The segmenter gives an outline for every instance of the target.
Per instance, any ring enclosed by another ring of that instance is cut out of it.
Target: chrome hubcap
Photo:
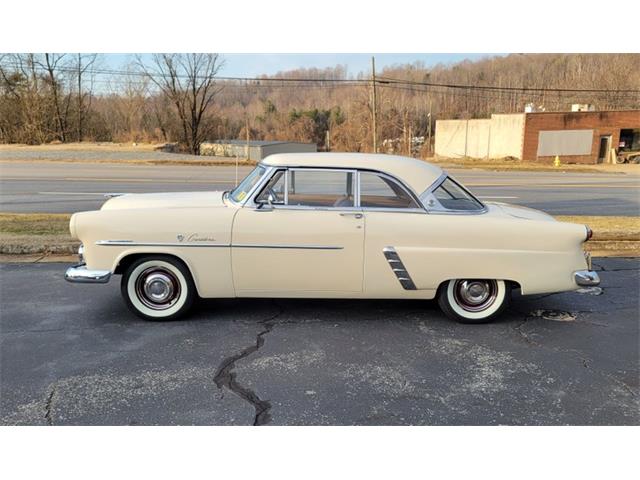
[[[495,301],[497,294],[497,282],[494,280],[457,280],[454,286],[454,294],[457,304],[466,311],[475,312],[481,311],[490,307]]]
[[[174,274],[166,268],[160,267],[151,267],[140,274],[136,281],[136,292],[138,297],[143,304],[148,307],[155,310],[163,310],[171,307],[179,297],[180,291],[180,283]]]

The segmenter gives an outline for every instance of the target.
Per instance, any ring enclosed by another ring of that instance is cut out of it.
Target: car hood
[[[543,221],[555,221],[555,219],[550,215],[544,212],[530,208],[503,203],[495,202],[484,202],[489,208],[489,213],[496,216],[510,217],[514,218]]]
[[[185,192],[163,193],[133,194],[126,194],[112,198],[103,204],[101,210],[136,209],[163,208],[208,207],[224,206],[223,191],[214,191],[212,192]]]

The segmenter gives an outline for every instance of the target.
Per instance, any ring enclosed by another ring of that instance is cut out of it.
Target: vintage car
[[[104,283],[120,273],[122,295],[132,311],[145,319],[168,320],[185,314],[196,298],[265,297],[384,299],[436,299],[449,318],[468,323],[482,323],[494,318],[508,306],[512,289],[519,289],[523,295],[567,291],[599,284],[598,275],[590,269],[590,260],[581,247],[592,233],[585,225],[559,222],[541,211],[499,203],[482,202],[439,167],[419,160],[392,155],[337,153],[274,154],[264,159],[233,191],[136,194],[125,194],[107,200],[99,211],[74,213],[70,221],[71,236],[82,241],[79,264],[68,269],[64,278],[73,283]]]

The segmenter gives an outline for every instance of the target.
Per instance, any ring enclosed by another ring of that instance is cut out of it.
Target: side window
[[[272,177],[256,198],[256,203],[268,203],[268,196],[271,194],[273,198],[272,204],[277,204],[284,205],[285,201],[285,186],[286,170],[278,170]]]
[[[421,197],[427,208],[434,211],[481,211],[484,207],[482,203],[462,188],[450,178],[446,178],[434,191]]]
[[[371,172],[360,172],[360,206],[372,208],[420,208],[417,204],[406,190],[396,182],[384,176]]]
[[[295,206],[328,207],[354,207],[354,173],[345,171],[290,169],[288,187],[288,205]]]

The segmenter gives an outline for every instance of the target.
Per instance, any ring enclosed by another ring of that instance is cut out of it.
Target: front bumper
[[[574,272],[574,279],[576,284],[582,287],[592,286],[596,286],[600,284],[600,279],[598,275],[595,271],[585,270]]]
[[[107,270],[88,270],[85,263],[81,263],[68,268],[65,273],[65,280],[74,283],[107,283],[111,276],[111,272]]]

